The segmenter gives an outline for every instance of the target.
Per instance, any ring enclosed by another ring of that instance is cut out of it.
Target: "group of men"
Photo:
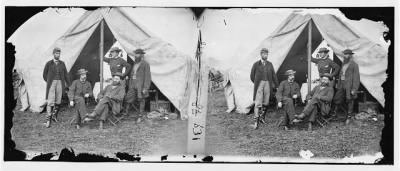
[[[78,130],[83,122],[94,120],[99,115],[99,129],[103,129],[103,125],[110,113],[116,115],[122,113],[127,115],[130,111],[131,107],[136,101],[139,102],[139,113],[137,116],[137,122],[139,122],[144,113],[145,105],[145,100],[149,95],[149,90],[151,82],[151,78],[150,65],[143,59],[146,52],[142,49],[137,49],[133,52],[135,59],[132,66],[121,57],[121,49],[114,47],[110,49],[110,57],[105,57],[103,61],[109,64],[112,77],[112,83],[104,88],[95,99],[97,104],[93,112],[89,113],[87,110],[86,99],[94,96],[92,90],[92,85],[86,80],[88,71],[83,68],[78,70],[79,79],[75,80],[71,84],[65,64],[60,58],[61,54],[61,49],[57,47],[53,49],[53,59],[46,63],[43,73],[43,79],[47,82],[46,97],[47,104],[46,109],[47,113],[45,125],[48,129],[53,121],[57,122],[57,114],[60,106],[63,93],[66,87],[69,87],[68,92],[68,97],[70,102],[70,106],[75,108],[76,112],[72,122]],[[122,72],[125,67],[125,73]]]
[[[275,97],[277,102],[277,107],[283,109],[284,113],[283,121],[281,126],[286,130],[294,123],[301,122],[305,120],[308,121],[308,130],[312,131],[312,126],[318,117],[332,118],[335,117],[338,109],[345,105],[347,117],[345,123],[349,124],[353,115],[354,101],[357,97],[357,94],[360,83],[360,77],[358,64],[354,62],[352,50],[346,49],[342,52],[344,56],[341,67],[330,59],[328,54],[329,50],[326,48],[320,48],[318,52],[318,58],[311,57],[311,61],[317,64],[320,78],[320,84],[312,89],[307,96],[307,102],[303,110],[300,114],[296,114],[295,107],[295,101],[301,96],[299,84],[294,81],[296,71],[290,70],[285,72],[287,79],[278,84],[278,80],[272,63],[268,61],[268,56],[269,50],[263,47],[260,52],[261,59],[253,64],[251,71],[250,78],[254,85],[254,92],[253,99],[255,104],[254,109],[254,117],[255,123],[251,126],[256,130],[260,123],[264,123],[265,112],[270,102],[271,96],[276,89]]]

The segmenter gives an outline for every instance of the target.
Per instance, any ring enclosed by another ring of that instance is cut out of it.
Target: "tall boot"
[[[140,123],[143,116],[145,116],[144,110],[145,108],[145,103],[144,99],[140,100],[139,101],[139,113],[137,121],[137,123]]]
[[[353,112],[354,104],[354,100],[349,100],[348,103],[347,110],[348,108],[347,113],[347,118],[345,122],[346,125],[350,124]]]
[[[254,128],[252,129],[258,129],[260,116],[260,108],[256,106],[254,108],[254,117],[253,119],[255,123],[252,125],[250,125]]]
[[[51,126],[51,122],[52,118],[51,120],[52,116],[52,106],[47,106],[46,108],[47,112],[46,117],[46,123],[45,124],[46,128],[52,127]]]
[[[312,122],[308,122],[308,131],[312,131]]]
[[[103,130],[103,127],[104,121],[100,120],[102,121],[99,121],[99,130]]]
[[[124,111],[125,116],[126,115],[129,115],[130,107],[131,109],[131,104],[129,103],[125,103],[124,108],[125,106]]]
[[[265,124],[265,118],[268,108],[267,106],[263,106],[261,111],[260,118],[259,119],[260,123]]]
[[[59,104],[55,104],[54,109],[52,113],[52,119],[54,122],[58,122],[58,118],[57,118],[60,106]]]

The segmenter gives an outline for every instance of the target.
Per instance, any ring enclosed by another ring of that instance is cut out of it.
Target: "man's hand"
[[[87,93],[83,96],[86,98],[90,97],[89,96],[89,93]]]
[[[282,106],[282,102],[279,102],[278,104],[278,108],[281,108]]]
[[[292,99],[293,97],[293,99],[297,99],[298,97],[296,93],[295,95],[293,95]]]
[[[354,95],[352,96],[356,95],[356,94],[355,90],[351,90],[351,95]]]
[[[74,101],[70,101],[70,105],[71,107],[74,106]]]
[[[147,90],[145,89],[143,89],[142,93],[145,94],[147,93]]]

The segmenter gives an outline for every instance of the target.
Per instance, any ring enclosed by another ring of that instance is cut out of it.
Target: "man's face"
[[[261,52],[261,59],[265,61],[268,59],[268,52]]]
[[[136,61],[141,61],[143,58],[144,54],[139,54],[136,53],[134,54],[135,58]]]
[[[353,54],[344,54],[344,62],[346,63],[351,59],[352,55]]]
[[[329,84],[329,78],[327,77],[322,77],[321,80],[321,85],[325,86]]]
[[[111,51],[113,52],[110,52],[110,56],[113,58],[117,57],[119,53],[120,52],[115,51]]]
[[[54,52],[53,55],[55,60],[59,60],[60,58],[60,56],[61,52]]]
[[[322,59],[326,59],[328,55],[327,54],[329,53],[324,52],[320,52],[318,53],[319,55]]]
[[[120,77],[118,76],[113,76],[112,80],[112,84],[115,85],[119,83],[120,81]]]
[[[295,75],[294,74],[290,74],[289,76],[288,74],[288,79],[289,81],[293,81],[295,79]]]
[[[82,81],[86,81],[87,75],[85,74],[81,74],[80,77],[81,82]]]

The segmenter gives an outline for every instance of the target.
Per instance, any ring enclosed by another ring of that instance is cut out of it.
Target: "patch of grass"
[[[209,112],[207,116],[207,148],[208,152],[214,155],[245,155],[260,156],[283,157],[299,157],[299,150],[309,150],[314,153],[314,157],[342,158],[346,156],[355,155],[374,154],[380,151],[379,143],[381,135],[381,131],[384,125],[382,120],[376,121],[355,121],[349,125],[344,125],[343,121],[338,121],[332,122],[325,128],[314,126],[314,131],[308,133],[306,124],[296,124],[290,131],[285,131],[280,127],[276,127],[282,115],[275,111],[266,115],[266,124],[262,125],[258,130],[253,130],[250,126],[253,122],[252,118],[253,114],[249,115],[234,113],[228,113],[222,112],[227,108],[222,90],[209,95]],[[295,109],[301,111],[302,107]]]

